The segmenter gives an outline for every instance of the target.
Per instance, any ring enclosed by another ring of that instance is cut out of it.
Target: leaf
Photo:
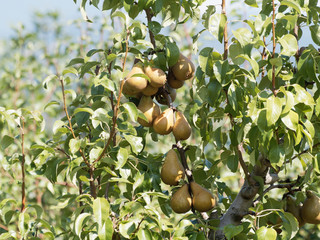
[[[139,239],[144,240],[152,240],[153,238],[151,232],[148,228],[143,228],[145,229],[140,228],[137,234],[138,239],[141,240]]]
[[[282,109],[282,105],[280,99],[278,98],[273,95],[267,99],[267,114],[266,112],[267,123],[269,127],[274,125],[279,118],[281,114]]]
[[[81,213],[76,219],[74,223],[74,228],[73,228],[76,235],[79,235],[77,236],[81,237],[81,233],[83,232],[82,230],[84,226],[83,226],[86,221],[87,218],[90,217],[90,213]]]
[[[280,54],[282,55],[289,56],[294,56],[298,49],[298,45],[297,40],[292,34],[287,34],[278,40],[283,48]]]
[[[209,24],[209,29],[208,29],[211,34],[222,43],[223,38],[223,34],[226,23],[227,20],[225,15],[224,14],[216,13],[210,17]]]
[[[236,226],[231,224],[229,224],[225,226],[223,230],[228,240],[230,240],[235,236],[242,232],[243,230],[243,226],[241,225]]]
[[[202,49],[199,54],[198,60],[199,64],[200,67],[203,72],[210,76],[213,74],[213,64],[212,53],[213,49],[209,47],[205,47],[207,48]]]
[[[105,51],[102,49],[94,49],[90,50],[87,54],[87,57],[90,57],[94,55],[96,53]]]
[[[256,0],[245,0],[245,3],[250,6],[253,7],[258,7],[257,2],[256,4]]]
[[[229,157],[228,155],[227,161],[227,165],[230,170],[234,173],[238,170],[238,157],[234,155],[230,155]]]
[[[99,239],[111,240],[112,239],[113,231],[113,226],[111,221],[109,217],[110,213],[110,206],[108,200],[104,198],[99,197],[93,201],[93,214],[95,219],[98,224],[98,233]]]
[[[292,110],[290,110],[285,116],[281,117],[282,122],[290,129],[294,131],[296,131],[298,126],[299,119],[299,115],[295,112]]]
[[[292,8],[297,11],[297,13],[301,14],[301,10],[299,5],[295,2],[294,1],[282,0],[280,3],[281,6],[285,5]]]
[[[142,138],[140,137],[138,137],[130,135],[124,135],[124,137],[129,143],[131,147],[133,152],[136,154],[138,154],[143,149]]]
[[[77,108],[76,110],[75,108],[74,114],[81,112],[86,112],[92,115],[94,114],[94,111],[90,108]]]
[[[67,65],[67,67],[77,64],[81,63],[82,65],[84,63],[84,59],[82,58],[75,58],[71,60]]]
[[[7,135],[4,135],[1,142],[1,146],[4,151],[7,147],[9,147],[13,142],[14,144],[14,138],[11,137]]]
[[[122,105],[125,109],[125,110],[128,114],[130,118],[131,121],[136,122],[137,120],[138,114],[138,110],[135,104],[131,102],[127,102]]]
[[[155,21],[151,21],[150,23],[149,21],[148,27],[154,34],[155,35],[156,35],[160,32],[162,27],[161,28],[161,24]]]
[[[69,142],[69,147],[72,154],[74,154],[79,150],[81,145],[81,141],[78,139],[71,139]]]
[[[97,61],[93,61],[91,62],[86,62],[81,68],[80,78],[82,78],[83,77],[85,73],[89,73],[90,69],[95,66],[101,63]]]
[[[180,52],[178,46],[177,47],[176,43],[168,42],[166,45],[166,54],[169,67],[173,66],[178,61],[180,54]]]
[[[246,28],[240,28],[234,31],[232,31],[236,39],[238,40],[242,47],[244,47],[249,44],[251,43],[252,35],[250,30]]]
[[[265,227],[264,226],[260,228],[256,231],[257,240],[276,240],[277,236],[277,232],[274,229]]]
[[[117,170],[123,167],[127,161],[129,155],[127,149],[123,148],[120,148],[117,155],[116,170]]]
[[[315,44],[316,43],[318,45],[320,45],[320,26],[318,25],[314,25],[309,27],[311,34],[311,36]]]

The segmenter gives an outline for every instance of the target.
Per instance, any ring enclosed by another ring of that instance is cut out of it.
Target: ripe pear
[[[132,75],[139,74],[144,74],[143,66],[142,63],[138,63],[136,64],[135,64],[127,76],[123,87],[123,93],[129,95],[134,95],[140,92],[147,87],[147,83],[148,83],[147,79],[138,76],[134,76]]]
[[[215,200],[212,194],[206,189],[201,186],[195,182],[191,182],[190,185],[193,197],[192,200],[192,202],[194,209],[200,212],[204,212],[208,211],[214,207],[215,205]]]
[[[150,85],[156,88],[162,87],[166,82],[167,81],[165,72],[162,70],[158,68],[152,67],[149,65],[144,68],[145,73],[150,79]]]
[[[174,73],[169,72],[168,77],[168,82],[169,86],[175,89],[181,88],[184,85],[184,81],[180,81],[175,78],[173,74]]]
[[[307,197],[303,204],[302,208],[301,209],[301,215],[303,220],[307,223],[315,224],[319,224],[320,222],[320,198],[310,191],[307,191]]]
[[[172,71],[176,79],[180,81],[184,81],[189,79],[193,77],[195,72],[195,67],[193,63],[186,57],[180,53],[179,59],[178,60],[176,64],[172,66]]]
[[[287,194],[286,201],[286,209],[285,211],[290,213],[297,219],[299,223],[299,227],[302,227],[305,223],[301,216],[301,206],[297,205],[296,205],[294,196],[288,195]]]
[[[156,94],[158,90],[158,88],[154,87],[148,83],[147,87],[146,88],[142,90],[142,94],[146,96],[151,96]]]
[[[173,127],[173,109],[171,108],[169,108],[167,109],[154,119],[153,126],[154,129],[158,134],[165,135],[169,134],[172,131]]]
[[[161,178],[163,182],[169,185],[174,185],[174,186],[178,185],[180,179],[183,179],[185,176],[184,169],[180,161],[176,152],[172,149],[170,149],[166,156],[165,160],[162,166],[161,173]]]
[[[184,213],[188,212],[191,208],[192,202],[191,196],[190,196],[188,188],[188,184],[184,184],[181,188],[176,191],[172,196],[170,203],[172,210],[177,213]]]
[[[189,138],[191,134],[191,127],[188,122],[184,115],[181,112],[177,111],[177,115],[175,123],[173,129],[173,133],[177,141],[178,140],[185,140]]]
[[[153,101],[151,97],[149,96],[142,96],[138,105],[138,109],[141,110],[146,117],[148,121],[146,121],[140,118],[138,118],[138,121],[142,126],[147,127],[151,127],[154,119],[158,116],[160,115],[160,110],[159,106],[155,103]]]

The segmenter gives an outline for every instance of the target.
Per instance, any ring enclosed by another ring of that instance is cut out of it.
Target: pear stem
[[[182,146],[179,140],[177,143],[173,145],[174,148],[178,148],[177,149],[179,153],[182,164],[185,170],[186,175],[188,179],[188,181],[189,183],[194,181],[194,179],[192,173],[193,172],[189,169],[186,159],[185,154],[185,150]]]

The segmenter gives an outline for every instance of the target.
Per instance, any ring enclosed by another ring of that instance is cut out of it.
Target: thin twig
[[[149,35],[150,39],[151,42],[155,50],[156,46],[155,39],[154,40],[154,35],[149,26],[150,23],[152,19],[153,15],[151,13],[149,8],[147,9],[145,9],[146,14],[148,22]]]
[[[273,11],[272,20],[272,31],[273,47],[272,58],[276,57],[275,56],[276,45],[275,38],[275,0],[272,0]],[[272,68],[272,91],[274,95],[275,97],[276,95],[276,89],[275,72],[275,65],[273,65]]]
[[[254,183],[254,180],[253,182],[247,166],[244,161],[242,154],[241,146],[242,145],[238,144],[237,149],[239,160],[239,162],[244,172],[246,178],[249,182],[250,183]]]
[[[227,26],[228,22],[226,21],[224,28],[223,36],[224,40],[224,60],[226,60],[228,56],[228,37]],[[225,16],[227,20],[226,7],[226,1],[224,0],[222,0],[222,14],[225,15]]]
[[[112,120],[113,124],[108,140],[102,152],[99,156],[93,163],[94,164],[100,161],[105,154],[112,140],[113,140],[116,133],[116,130],[118,113],[120,105],[121,94],[122,94],[124,83],[126,81],[122,81],[120,85],[119,96],[118,94],[117,102],[116,106],[114,108],[114,112]],[[129,50],[128,44],[130,33],[129,29],[128,31],[127,29],[126,46],[126,50],[124,59],[122,67],[122,71],[124,72],[126,62],[128,53],[128,48]]]
[[[309,148],[295,155],[290,159],[285,162],[285,164],[290,163],[291,161],[305,153],[309,152],[311,149]],[[313,145],[312,148],[312,149],[318,147],[320,145],[320,141],[319,143]]]
[[[24,128],[25,126],[24,119],[21,115],[20,119],[21,119],[20,131],[21,129],[21,139],[22,157],[21,165],[22,177],[22,197],[21,212],[23,212],[25,208],[26,202],[25,185],[25,159],[24,142],[24,134],[25,136]]]

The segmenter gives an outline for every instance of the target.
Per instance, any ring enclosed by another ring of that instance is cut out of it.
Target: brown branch
[[[272,31],[273,47],[272,58],[276,57],[275,56],[276,43],[275,40],[275,4],[275,0],[272,0],[273,11],[272,20]],[[272,91],[274,95],[275,97],[276,95],[276,89],[275,72],[275,65],[273,65],[272,68]]]
[[[155,50],[156,46],[156,45],[153,32],[150,30],[149,25],[152,19],[153,15],[151,13],[149,8],[147,9],[145,9],[146,14],[148,22],[148,27],[150,40]]]
[[[119,94],[117,99],[117,103],[115,107],[114,108],[114,112],[112,120],[113,125],[111,130],[110,135],[106,144],[102,152],[99,156],[93,163],[94,164],[100,161],[105,154],[108,148],[116,133],[116,130],[118,113],[120,105],[121,94],[122,94],[124,83],[126,79],[125,80],[121,82],[120,87]],[[128,31],[127,29],[126,46],[126,50],[124,59],[122,67],[122,72],[124,72],[126,62],[128,53],[128,48],[129,50],[128,44],[130,33],[129,29]]]
[[[188,179],[188,181],[189,183],[194,181],[192,173],[193,172],[189,169],[185,155],[185,150],[182,146],[179,140],[177,143],[173,145],[173,148],[177,148],[178,151],[180,156],[181,162],[185,170],[186,175]]]
[[[23,212],[25,208],[26,202],[25,185],[25,159],[24,142],[24,136],[25,134],[24,129],[25,125],[24,121],[24,117],[21,116],[20,118],[21,120],[20,131],[21,129],[21,139],[22,157],[21,163],[22,179],[22,197],[21,212]]]
[[[252,180],[254,179],[252,179],[247,166],[245,163],[242,155],[241,144],[238,144],[237,149],[238,156],[239,160],[239,162],[244,172],[246,178],[250,184],[254,184],[256,182]]]
[[[79,151],[83,159],[89,170],[90,180],[90,190],[92,197],[96,198],[96,187],[94,183],[94,169],[90,164],[86,157],[85,157],[84,153],[80,147]],[[63,100],[63,105],[64,111],[68,120],[69,125],[69,129],[71,132],[74,139],[77,139],[72,126],[71,119],[68,112],[66,102],[66,98],[65,94],[63,78],[61,77],[60,76],[60,81],[62,90]]]
[[[226,21],[223,34],[224,42],[224,60],[226,60],[228,56],[228,37],[227,26],[228,22]],[[226,9],[226,0],[222,0],[222,14],[225,15],[225,16],[227,20]]]

